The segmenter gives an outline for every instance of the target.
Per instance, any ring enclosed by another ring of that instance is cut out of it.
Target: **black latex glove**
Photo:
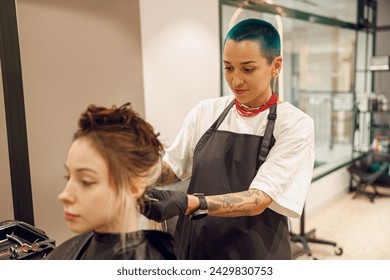
[[[187,209],[188,205],[188,198],[186,193],[182,192],[166,190],[158,190],[153,188],[149,188],[145,193],[146,198],[144,202],[144,206],[142,210],[142,214],[148,218],[158,222],[172,218],[179,215],[183,215]]]

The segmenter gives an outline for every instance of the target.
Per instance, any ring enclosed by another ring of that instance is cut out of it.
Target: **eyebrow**
[[[241,62],[240,65],[244,65],[254,63],[258,63],[255,61],[243,61],[245,62]],[[224,60],[223,61],[224,63],[231,64],[231,62]]]
[[[89,168],[77,168],[76,171],[79,172],[87,171],[91,172],[95,174],[99,174],[94,170]],[[69,169],[65,164],[64,167],[65,167],[68,172],[69,170]]]

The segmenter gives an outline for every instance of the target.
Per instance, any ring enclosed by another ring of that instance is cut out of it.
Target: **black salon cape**
[[[135,232],[127,233],[127,241],[123,245],[119,234],[106,234],[91,232],[78,235],[64,242],[51,253],[46,259],[53,260],[75,260],[77,259],[90,260],[172,260],[176,259],[174,251],[174,238],[168,233],[155,230],[141,230]]]

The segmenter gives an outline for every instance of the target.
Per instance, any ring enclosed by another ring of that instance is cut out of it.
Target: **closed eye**
[[[96,183],[97,182],[93,181],[81,180],[81,184],[86,187],[88,187]]]

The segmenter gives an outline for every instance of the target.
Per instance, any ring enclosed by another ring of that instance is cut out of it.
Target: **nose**
[[[71,204],[75,202],[76,198],[72,191],[71,182],[71,180],[68,180],[66,184],[64,189],[62,191],[58,196],[58,199],[64,204]]]
[[[234,73],[232,74],[231,83],[233,88],[235,88],[239,87],[243,84],[243,80],[239,74]]]

